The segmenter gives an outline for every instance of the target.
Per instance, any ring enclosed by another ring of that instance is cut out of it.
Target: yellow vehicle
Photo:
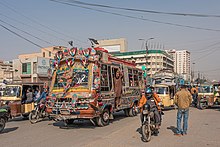
[[[217,105],[220,105],[220,84],[205,84],[207,85],[202,85],[199,87],[198,98],[198,104],[200,105],[198,105],[200,109],[205,109],[205,108]]]
[[[175,89],[175,85],[173,84],[166,83],[164,84],[157,84],[153,86],[155,90],[155,91],[161,99],[162,101],[162,106],[163,110],[165,108],[174,107],[174,101]]]
[[[4,106],[8,105],[10,107],[11,111],[11,115],[12,117],[21,116],[28,117],[29,113],[34,109],[34,103],[28,103],[28,104],[24,102],[25,98],[25,95],[28,88],[29,88],[33,91],[37,86],[39,89],[43,87],[44,85],[44,83],[23,83],[17,84],[17,83],[15,84],[7,84],[5,90],[4,88],[3,94],[0,98],[0,106]]]

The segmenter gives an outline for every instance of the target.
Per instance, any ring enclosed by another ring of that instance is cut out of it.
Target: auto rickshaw
[[[220,105],[220,84],[205,84],[207,85],[202,85],[199,87],[198,100],[198,104],[200,105],[198,105],[200,109],[204,109],[208,107],[219,105]]]
[[[33,92],[38,86],[38,89],[42,89],[43,88],[45,84],[43,83],[23,83],[17,84],[18,83],[14,84],[7,84],[5,90],[4,88],[3,94],[0,98],[0,106],[9,106],[11,110],[11,117],[15,117],[19,116],[28,117],[29,113],[34,109],[34,102],[28,103],[25,102],[25,98],[27,89],[31,89]]]
[[[155,90],[155,91],[161,99],[162,101],[162,107],[163,109],[167,108],[174,107],[174,101],[175,89],[175,85],[171,83],[165,83],[163,84],[157,84],[153,86]]]

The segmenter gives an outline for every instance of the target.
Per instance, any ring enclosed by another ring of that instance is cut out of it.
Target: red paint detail
[[[103,106],[103,102],[98,102],[99,107],[100,106]]]

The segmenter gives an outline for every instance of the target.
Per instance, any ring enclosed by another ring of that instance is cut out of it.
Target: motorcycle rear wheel
[[[143,124],[142,127],[142,140],[145,142],[149,142],[151,139],[151,130],[149,125],[147,124]]]
[[[39,115],[38,111],[37,111],[33,110],[35,111],[30,112],[29,117],[30,122],[33,124],[37,123],[39,119]]]

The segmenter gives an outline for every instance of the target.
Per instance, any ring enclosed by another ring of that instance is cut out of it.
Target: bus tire
[[[129,109],[124,109],[124,113],[127,118],[129,115]]]
[[[129,116],[131,116],[132,117],[137,115],[137,104],[135,102],[133,105],[129,110]]]
[[[110,119],[109,121],[110,115],[110,113],[108,109],[106,108],[105,108],[100,116],[96,118],[97,125],[100,127],[103,127],[109,125]]]

